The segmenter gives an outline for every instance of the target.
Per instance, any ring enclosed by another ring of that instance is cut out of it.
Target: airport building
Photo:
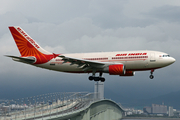
[[[168,113],[169,117],[175,116],[174,115],[174,111],[172,106],[169,106],[169,110]]]
[[[167,106],[164,105],[152,104],[152,114],[167,114]]]
[[[165,105],[152,104],[152,106],[150,107],[144,107],[143,109],[144,113],[151,114],[162,114],[166,115],[167,113],[167,106]]]
[[[95,85],[95,91],[97,92],[92,93],[82,92],[60,93],[61,92],[56,93],[52,93],[40,95],[32,97],[23,98],[14,100],[6,100],[0,103],[0,120],[48,120],[101,120],[119,120],[122,118],[124,111],[121,106],[118,105],[118,104],[111,100],[104,99],[104,88],[102,83],[98,84],[97,82]]]

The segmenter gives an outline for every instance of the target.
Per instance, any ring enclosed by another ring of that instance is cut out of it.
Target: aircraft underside
[[[35,65],[35,66],[48,69],[61,72],[72,73],[92,73],[92,75],[88,78],[91,82],[92,80],[96,81],[99,81],[104,82],[105,80],[105,79],[102,75],[104,74],[102,73],[107,73],[108,75],[108,72],[104,72],[103,70],[95,70],[91,69],[87,71],[84,71],[76,65],[71,65],[68,63],[63,64],[62,62],[60,63],[47,63],[39,65]],[[151,80],[152,79],[154,78],[153,74],[154,70],[159,68],[160,67],[153,68],[146,66],[147,67],[142,67],[146,65],[138,65],[140,66],[132,67],[134,68],[128,67],[128,70],[126,67],[126,73],[131,73],[128,75],[120,75],[119,73],[119,76],[133,76],[135,75],[135,71],[141,71],[150,70],[151,75],[150,76]],[[96,76],[96,74],[99,74],[99,76]]]

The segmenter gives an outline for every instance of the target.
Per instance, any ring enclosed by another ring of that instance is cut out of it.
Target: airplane
[[[166,53],[157,51],[144,50],[134,51],[127,51],[107,52],[85,53],[62,54],[57,54],[49,52],[44,49],[24,31],[21,27],[17,26],[10,26],[9,29],[12,35],[21,55],[20,57],[16,56],[6,55],[6,56],[11,58],[15,61],[24,63],[32,65],[38,67],[56,71],[71,73],[93,73],[91,74],[93,75],[89,76],[89,80],[99,81],[104,82],[106,78],[102,77],[103,73],[107,73],[110,75],[129,76],[133,76],[135,75],[135,71],[141,71],[150,70],[150,79],[154,78],[153,74],[154,70],[167,66],[175,62],[175,59]],[[94,75],[99,72],[99,76]]]

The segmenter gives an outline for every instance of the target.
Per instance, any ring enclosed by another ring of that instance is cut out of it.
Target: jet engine
[[[122,64],[116,64],[112,65],[108,65],[110,66],[104,68],[103,71],[104,72],[109,73],[111,75],[124,75],[126,73],[125,66]]]
[[[124,74],[120,74],[120,76],[134,76],[135,74],[135,72],[133,71],[126,71],[126,73]]]

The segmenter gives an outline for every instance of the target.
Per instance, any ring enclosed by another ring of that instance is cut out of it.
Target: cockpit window
[[[160,55],[160,57],[170,57],[170,55]]]

